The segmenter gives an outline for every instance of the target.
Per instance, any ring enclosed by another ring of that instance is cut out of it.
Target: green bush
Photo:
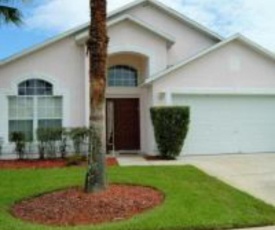
[[[85,149],[85,145],[87,147],[89,144],[90,129],[85,127],[75,127],[77,128],[72,128],[70,131],[70,137],[73,143],[75,154],[78,155],[85,154],[85,151],[82,150]]]
[[[59,149],[61,156],[62,159],[66,158],[68,152],[67,149],[69,146],[68,142],[70,133],[66,128],[63,128],[62,131],[62,135],[59,147]]]
[[[23,132],[12,132],[10,135],[10,140],[15,143],[15,151],[18,156],[19,159],[23,159],[25,156],[25,152],[26,140],[25,136]]]
[[[38,128],[37,131],[37,139],[39,143],[38,145],[39,153],[39,157],[40,159],[44,159],[46,155],[51,158],[57,157],[56,156],[56,151],[57,153],[56,145],[57,147],[57,142],[60,142],[62,139],[62,135],[63,129],[61,128]]]
[[[151,108],[150,113],[151,111],[151,117],[154,128],[155,137],[160,154],[163,158],[168,159],[175,159],[180,153],[183,147],[184,141],[186,137],[188,131],[190,116],[190,112],[189,107],[183,107],[175,106],[173,107],[155,107]]]

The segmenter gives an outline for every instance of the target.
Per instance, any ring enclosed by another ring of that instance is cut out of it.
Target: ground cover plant
[[[228,229],[238,227],[268,225],[275,224],[275,208],[264,203],[217,180],[190,166],[180,167],[178,166],[162,167],[114,167],[108,169],[109,182],[116,183],[136,184],[154,187],[163,192],[165,196],[164,203],[154,209],[125,221],[120,221],[110,224],[68,227],[51,227],[34,224],[22,221],[13,217],[10,213],[11,206],[15,203],[27,197],[36,196],[51,191],[77,185],[82,185],[85,169],[80,167],[53,169],[41,169],[33,170],[29,169],[19,170],[0,170],[0,226],[1,230],[63,230],[67,229],[72,230],[178,230]]]

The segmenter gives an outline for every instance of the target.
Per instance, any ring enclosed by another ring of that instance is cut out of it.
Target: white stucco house
[[[177,12],[154,0],[139,0],[108,15],[108,33],[110,38],[108,68],[108,86],[106,94],[106,134],[105,143],[108,150],[153,154],[157,152],[149,111],[150,106],[169,105],[181,105],[190,106],[191,112],[190,129],[182,154],[260,153],[267,152],[275,152],[275,58],[273,54],[240,35],[225,39]],[[9,134],[13,131],[23,131],[35,141],[37,128],[52,126],[77,127],[89,125],[89,88],[88,59],[85,48],[85,43],[88,37],[88,23],[46,42],[0,62],[0,136],[4,142],[4,148],[9,149]]]

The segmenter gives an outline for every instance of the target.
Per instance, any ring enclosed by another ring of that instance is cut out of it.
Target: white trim
[[[187,23],[194,28],[205,33],[214,38],[219,40],[219,41],[224,39],[219,35],[211,31],[205,27],[192,20],[170,8],[165,5],[158,2],[154,0],[138,0],[108,14],[108,20],[125,11],[144,3],[150,3],[158,7],[178,19],[182,21]],[[84,31],[88,29],[89,27],[89,23],[85,23],[85,24],[65,32],[40,44],[34,46],[30,48],[24,50],[1,61],[0,62],[0,67],[17,60],[23,57],[31,54],[47,47],[63,39],[76,34]]]
[[[140,138],[140,149],[138,150],[133,150],[129,151],[125,150],[119,150],[116,152],[125,152],[123,151],[130,153],[128,152],[141,153],[145,148],[145,142],[143,138],[143,136],[146,131],[145,125],[145,120],[143,114],[142,116],[143,109],[142,105],[143,105],[142,91],[141,93],[140,89],[136,88],[135,92],[133,93],[126,87],[118,87],[121,91],[120,95],[115,92],[112,92],[112,90],[116,90],[112,87],[109,88],[110,89],[111,88],[111,92],[109,91],[110,92],[106,92],[106,99],[138,99],[139,101],[139,118]],[[106,147],[106,137],[105,140],[104,144]],[[107,125],[107,123],[104,124]],[[107,90],[108,91],[108,87]]]
[[[259,96],[275,96],[275,89],[259,88],[252,88],[248,89],[242,88],[217,88],[219,89],[213,88],[169,88],[158,93],[161,95],[168,95],[166,94],[175,95],[225,95],[238,96],[242,95],[246,96],[254,96],[252,95]]]
[[[235,35],[223,41],[197,54],[192,57],[177,64],[147,79],[143,86],[145,86],[154,82],[155,81],[164,77],[168,74],[172,73],[172,72],[184,67],[189,64],[211,53],[228,44],[234,41],[239,41],[247,45],[254,50],[274,60],[275,62],[275,55],[269,51],[265,49],[258,44],[255,43],[242,35],[238,34]]]
[[[166,106],[169,106],[173,104],[172,94],[173,93],[169,90],[165,92],[165,102]]]
[[[86,127],[90,127],[90,86],[89,69],[89,59],[87,55],[85,55],[84,56],[84,68],[85,72],[84,77],[84,81],[85,99],[85,109],[84,107],[85,113],[85,123]],[[84,48],[84,53],[86,54],[86,48],[84,45],[83,50]]]
[[[210,36],[211,37],[220,41],[224,39],[223,37],[216,33],[212,31],[208,28],[202,25],[186,16],[182,14],[162,3],[158,1],[154,0],[138,0],[128,4],[121,8],[112,12],[109,14],[109,18],[115,17],[116,16],[139,5],[146,4],[151,4],[161,9],[173,17],[179,20],[188,24],[193,28],[198,30]]]
[[[126,98],[130,97],[129,98],[133,97],[134,99],[137,95],[139,97],[141,93],[140,88],[136,87],[107,87],[106,90],[106,97],[116,97],[120,98],[121,97]]]
[[[25,74],[14,79],[11,83],[11,94],[13,94],[17,95],[17,88],[19,84],[23,82],[28,80],[33,79],[43,80],[48,82],[52,84],[54,89],[53,93],[54,95],[58,94],[58,92],[60,88],[60,86],[54,78],[44,73],[38,72],[33,72],[31,73]]]
[[[20,52],[7,58],[0,61],[0,67],[5,65],[9,63],[17,60],[23,57],[31,54],[38,51],[43,49],[66,38],[85,29],[89,26],[89,22],[85,24],[78,27],[65,32],[57,36],[47,40],[46,41],[41,43],[42,44],[35,45]]]
[[[115,25],[124,21],[129,21],[136,24],[141,27],[158,36],[167,41],[168,47],[171,47],[175,42],[175,38],[169,34],[166,33],[154,27],[149,25],[135,17],[125,14],[127,15],[123,15],[109,22],[108,23],[108,27],[111,27]],[[82,45],[85,44],[89,37],[89,32],[87,31],[84,32],[76,36],[75,37],[76,42],[78,45]]]
[[[123,53],[127,52],[132,53],[136,53],[141,55],[146,56],[149,62],[149,75],[156,73],[158,67],[157,66],[156,55],[150,50],[147,49],[143,47],[131,45],[131,43],[128,44],[111,46],[108,47],[108,55],[114,55],[119,53]]]
[[[220,41],[224,40],[224,38],[222,36],[206,27],[192,19],[177,11],[173,9],[158,1],[154,0],[148,0],[148,2],[149,2],[163,10],[169,13],[170,15],[179,20],[182,22],[189,24],[190,26],[198,31],[200,31],[217,40]]]
[[[17,77],[12,80],[10,84],[10,88],[6,89],[0,89],[0,101],[2,100],[4,101],[0,104],[3,105],[3,106],[5,113],[3,117],[5,125],[2,135],[6,135],[4,137],[5,143],[8,143],[8,122],[7,122],[9,117],[8,114],[8,97],[13,96],[18,96],[18,84],[19,84],[24,81],[31,79],[39,79],[44,80],[52,84],[54,88],[53,95],[55,97],[62,97],[62,125],[67,128],[70,124],[70,108],[71,104],[70,103],[71,99],[70,95],[70,91],[61,87],[61,82],[57,81],[56,78],[55,78],[43,73],[38,73],[32,72],[34,73],[25,74],[21,76]],[[34,97],[38,97],[40,96],[36,96]]]

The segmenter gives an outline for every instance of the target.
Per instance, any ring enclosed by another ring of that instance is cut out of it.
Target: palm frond
[[[20,10],[14,7],[7,6],[3,5],[0,5],[0,24],[5,23],[12,23],[16,25],[18,25],[22,24],[22,18],[23,16]],[[0,0],[1,1],[6,1],[4,0]]]

